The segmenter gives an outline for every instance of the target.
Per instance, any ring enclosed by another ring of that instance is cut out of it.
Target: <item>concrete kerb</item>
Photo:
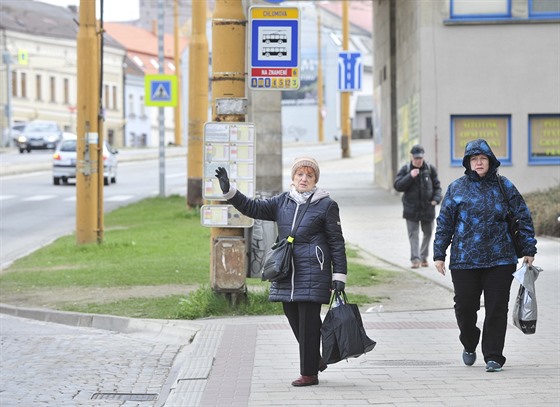
[[[191,343],[201,327],[196,324],[183,321],[138,319],[108,315],[80,313],[52,310],[48,309],[19,307],[6,304],[0,304],[0,313],[23,318],[72,326],[98,329],[135,335],[148,339],[183,345]]]

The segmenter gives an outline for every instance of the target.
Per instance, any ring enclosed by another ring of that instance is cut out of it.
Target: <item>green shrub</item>
[[[556,186],[547,190],[535,192],[524,195],[524,198],[531,212],[536,234],[541,235],[557,237],[560,237],[560,224],[559,220],[560,212],[560,186]]]

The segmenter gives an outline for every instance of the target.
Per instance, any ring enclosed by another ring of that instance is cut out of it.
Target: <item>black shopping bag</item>
[[[376,342],[367,336],[363,324],[359,310],[356,304],[349,304],[345,292],[340,293],[334,292],[329,309],[326,315],[321,328],[322,342],[322,357],[326,364],[333,364],[345,359],[353,357],[357,357],[370,351],[375,347]],[[333,298],[336,302],[333,308]]]

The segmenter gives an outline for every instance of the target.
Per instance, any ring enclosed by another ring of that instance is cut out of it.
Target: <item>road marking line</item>
[[[33,196],[23,199],[23,201],[43,201],[55,198],[58,197],[55,195],[37,195]]]
[[[117,202],[124,201],[131,199],[135,196],[133,195],[116,195],[105,199],[105,201],[109,202],[109,201],[113,202]]]
[[[16,195],[0,195],[0,201],[16,198]]]

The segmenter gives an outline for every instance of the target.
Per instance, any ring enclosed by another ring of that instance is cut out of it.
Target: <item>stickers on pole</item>
[[[212,227],[242,227],[247,228],[252,227],[254,222],[253,219],[243,215],[231,205],[203,205],[201,208],[201,222],[203,226]]]
[[[249,10],[250,22],[248,55],[249,75],[249,88],[255,90],[298,90],[300,85],[299,72],[300,54],[300,10],[296,7],[251,6]]]
[[[209,122],[204,125],[204,163],[203,186],[203,196],[204,200],[225,201],[218,180],[215,176],[217,167],[223,167],[227,170],[231,185],[248,197],[252,199],[255,195],[256,174],[255,167],[256,156],[255,141],[255,128],[253,123],[239,122]],[[203,226],[214,227],[252,227],[253,219],[247,217],[238,212],[232,205],[204,205],[201,209],[201,221]]]

